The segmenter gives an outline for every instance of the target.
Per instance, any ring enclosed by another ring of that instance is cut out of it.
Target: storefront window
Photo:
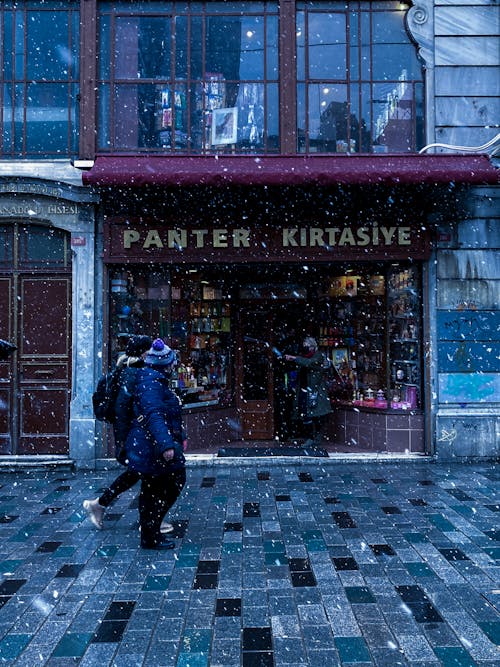
[[[142,270],[113,270],[110,279],[110,301],[111,355],[114,360],[124,348],[129,334],[140,333],[162,338],[177,352],[178,360],[173,378],[173,385],[183,397],[184,404],[220,405],[226,402],[231,375],[232,327],[232,311],[230,295],[219,281],[208,281],[196,270],[176,272],[171,272],[160,269]]]
[[[370,152],[397,153],[416,151],[423,145],[422,120],[422,68],[404,25],[406,6],[396,2],[352,2],[347,3],[299,2],[296,20],[297,60],[297,132],[299,152],[348,153]]]
[[[187,406],[226,406],[234,403],[236,393],[244,401],[275,401],[283,392],[278,385],[293,386],[296,369],[282,365],[283,354],[297,354],[305,335],[315,336],[323,354],[331,361],[333,368],[329,389],[332,404],[366,409],[408,411],[421,409],[422,403],[422,338],[421,319],[422,297],[419,268],[416,264],[396,263],[363,264],[359,263],[308,267],[307,271],[301,266],[283,268],[259,266],[258,270],[239,265],[207,268],[117,267],[110,270],[110,325],[111,361],[123,350],[128,334],[143,333],[164,339],[178,354],[178,363],[173,381]],[[275,415],[280,413],[280,405],[274,405]]]
[[[9,157],[25,157],[30,156],[57,157],[75,155],[77,151],[78,131],[77,107],[79,70],[79,11],[77,3],[70,3],[56,0],[6,1],[0,3],[0,41],[4,66],[0,70],[0,132],[2,139],[0,146],[0,154]]]
[[[137,7],[137,3],[117,3],[103,2],[100,6],[100,97],[107,102],[100,105],[100,150],[140,149],[191,152],[278,151],[278,25],[277,4],[264,2],[210,3],[153,3]]]

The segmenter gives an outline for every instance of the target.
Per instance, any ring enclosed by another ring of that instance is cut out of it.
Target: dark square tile
[[[340,501],[337,497],[333,497],[329,496],[330,497],[325,497],[324,500],[326,504],[339,504],[340,502]]]
[[[470,501],[474,499],[462,490],[455,488],[450,488],[452,489],[445,489],[448,493],[460,501]]]
[[[415,619],[418,623],[426,623],[443,622],[443,619],[437,611],[430,602],[421,602],[415,603],[408,604],[408,606],[412,612]]]
[[[244,503],[243,508],[243,517],[249,518],[250,517],[260,517],[260,504],[255,502],[247,502],[249,503]]]
[[[439,548],[440,553],[450,562],[457,561],[470,560],[460,549],[454,548]]]
[[[276,495],[275,497],[275,501],[278,502],[287,502],[291,501],[291,496],[289,495],[283,494],[281,495]]]
[[[58,513],[62,508],[60,507],[47,507],[39,514],[44,515],[50,515]]]
[[[76,578],[80,573],[85,566],[84,564],[65,564],[60,568],[55,577],[62,578]]]
[[[224,525],[224,532],[237,532],[242,531],[244,525],[240,522],[225,522]]]
[[[175,538],[182,538],[185,536],[187,529],[189,525],[189,520],[181,520],[179,521],[173,521],[171,522],[174,528],[174,529],[169,535],[170,537]]]
[[[484,506],[486,508],[493,512],[497,512],[500,511],[500,504],[493,505],[489,504]]]
[[[111,522],[120,520],[123,516],[123,514],[121,513],[115,513],[109,512],[111,513],[106,513],[104,516],[104,521]]]
[[[18,518],[18,515],[1,515],[0,518],[0,524],[6,524],[10,523],[14,521]]]
[[[218,582],[218,574],[197,574],[194,579],[192,589],[199,589],[212,590],[217,588]]]
[[[220,561],[212,560],[199,560],[197,568],[197,574],[218,574],[220,566]]]
[[[128,620],[132,614],[135,606],[135,601],[113,601],[109,606],[105,616],[103,620],[108,621]]]
[[[295,558],[289,558],[289,567],[290,571],[302,572],[305,571],[310,571],[311,568],[309,559]]]
[[[381,508],[385,514],[400,514],[402,513],[399,507],[395,506],[385,506]]]
[[[336,570],[340,571],[355,570],[359,570],[358,564],[354,558],[350,557],[341,557],[337,558],[332,558],[334,565]]]
[[[298,475],[300,481],[303,482],[310,482],[314,481],[313,478],[310,473],[306,472],[300,472]]]
[[[345,587],[345,591],[347,598],[351,604],[360,603],[364,604],[369,603],[375,603],[376,601],[369,588],[365,586],[355,586],[351,587]]]
[[[263,471],[257,473],[257,479],[260,481],[268,481],[270,478],[270,473],[268,472]]]
[[[388,480],[384,478],[372,478],[372,482],[375,484],[387,484],[388,482]]]
[[[427,486],[434,485],[434,482],[431,480],[419,480],[419,482],[418,483],[423,486]]]
[[[120,641],[127,624],[127,620],[103,620],[94,634],[91,641],[95,643],[102,643],[100,642],[112,643]]]
[[[493,530],[484,531],[484,534],[491,539],[496,541],[500,541],[500,529],[491,529]]]
[[[216,605],[215,616],[221,617],[222,616],[241,616],[241,598],[222,598],[217,600]]]
[[[214,486],[215,484],[216,478],[214,477],[204,477],[201,483],[201,487],[204,488],[210,488]]]
[[[249,628],[243,628],[242,635],[242,642],[241,646],[243,651],[265,651],[272,650],[272,641],[271,628],[267,627],[251,627]]]
[[[37,552],[42,553],[52,553],[54,552],[61,546],[62,542],[50,541],[49,541],[42,543],[36,550]]]
[[[242,651],[242,667],[274,667],[274,662],[273,653],[269,651],[267,652],[252,652]]]
[[[408,499],[410,500],[408,501],[414,506],[427,506],[427,504],[423,499],[417,498]]]
[[[424,602],[429,601],[425,593],[419,586],[413,585],[402,585],[400,586],[396,586],[396,589],[403,601],[407,604],[417,602]]]
[[[356,524],[349,514],[348,512],[332,512],[332,516],[334,520],[337,524],[339,528],[357,528]]]
[[[380,555],[385,555],[392,556],[396,554],[390,545],[386,544],[372,544],[370,545],[369,545],[375,555],[379,556]]]
[[[54,490],[60,492],[64,491],[67,491],[71,490],[71,486],[69,485],[61,485]]]
[[[297,572],[291,571],[290,574],[293,587],[312,587],[317,585],[317,583],[313,573],[311,572]]]
[[[12,596],[10,595],[0,595],[0,609],[12,599]]]
[[[0,583],[0,596],[12,596],[26,583],[27,579],[8,579]]]

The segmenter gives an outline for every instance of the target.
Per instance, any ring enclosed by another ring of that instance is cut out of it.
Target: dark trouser
[[[141,484],[141,489],[139,497],[139,518],[141,529],[141,545],[151,547],[161,542],[162,538],[160,530],[161,523],[165,515],[177,500],[185,484],[186,478],[185,467],[156,476],[145,474],[140,474]]]
[[[109,487],[105,489],[105,490],[98,500],[99,504],[104,507],[108,507],[112,501],[122,493],[136,484],[140,479],[139,473],[127,469],[116,478]]]

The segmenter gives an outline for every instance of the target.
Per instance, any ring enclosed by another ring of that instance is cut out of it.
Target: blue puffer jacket
[[[183,437],[181,405],[179,398],[172,392],[168,385],[168,377],[160,371],[149,367],[145,367],[137,370],[134,394],[134,418],[125,443],[129,469],[137,472],[155,475],[159,475],[172,470],[182,468],[185,464],[182,442]],[[162,453],[169,449],[174,449],[174,458],[167,463],[163,458]]]

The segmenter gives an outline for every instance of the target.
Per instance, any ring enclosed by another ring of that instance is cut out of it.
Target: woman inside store
[[[319,350],[316,340],[308,335],[303,342],[303,353],[299,355],[285,355],[285,360],[294,362],[298,366],[299,374],[296,392],[294,400],[294,418],[303,424],[308,433],[308,437],[303,446],[321,446],[327,416],[332,410],[324,378],[325,374],[325,357]]]

